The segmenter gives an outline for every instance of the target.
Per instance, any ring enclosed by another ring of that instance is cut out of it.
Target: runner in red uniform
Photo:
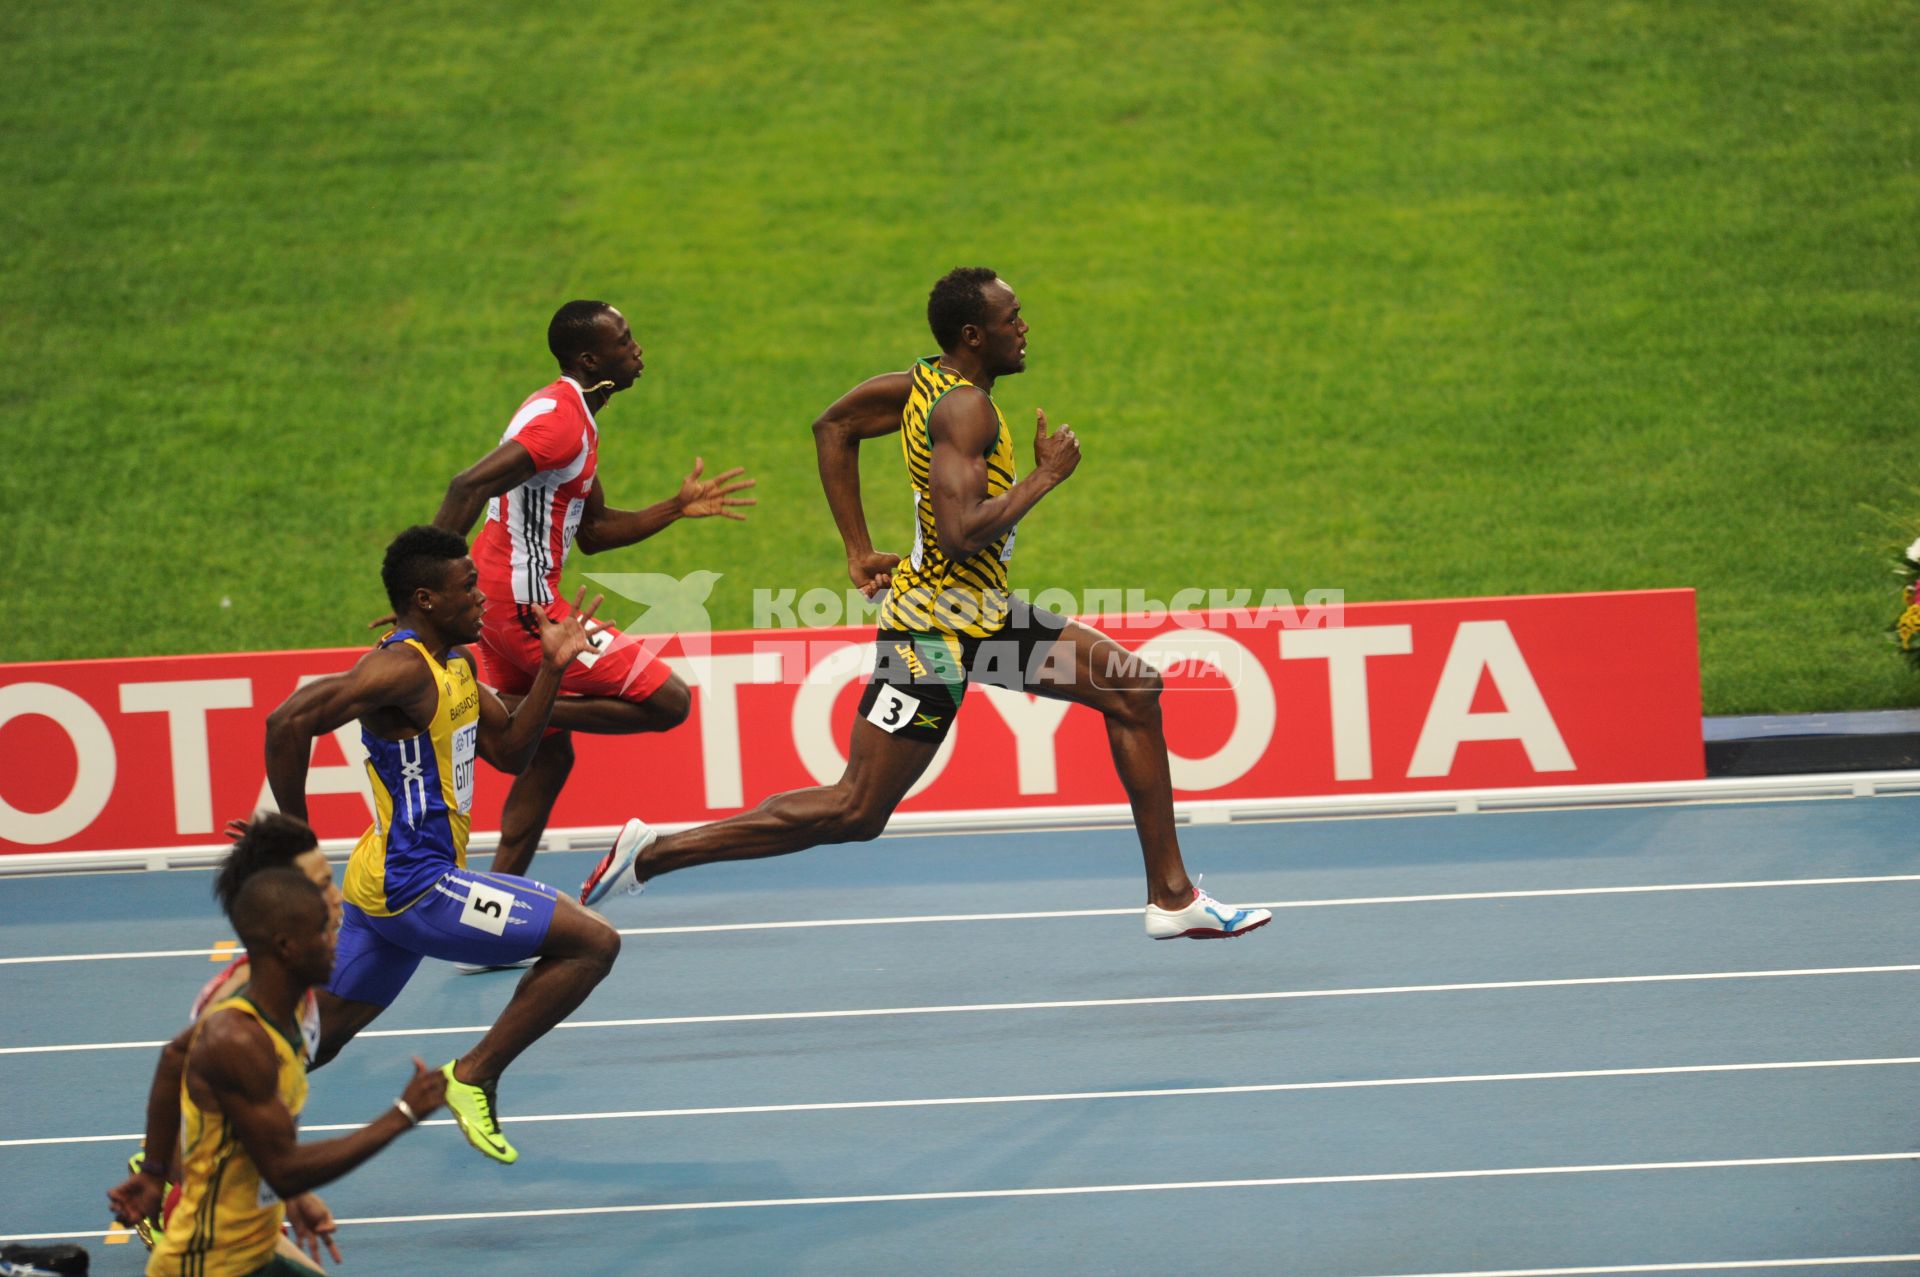
[[[619,310],[602,301],[572,301],[561,307],[549,325],[548,344],[564,375],[525,400],[494,450],[452,479],[434,524],[465,537],[484,508],[486,521],[471,550],[487,600],[481,641],[473,647],[482,680],[506,696],[524,695],[540,665],[540,644],[527,609],[540,604],[556,622],[568,614],[557,586],[567,555],[575,545],[588,554],[635,544],[679,519],[718,516],[739,520],[752,499],[732,495],[754,484],[738,467],[707,480],[699,458],[673,498],[640,510],[609,509],[597,477],[599,433],[596,415],[612,396],[634,384],[643,370],[642,352]],[[515,779],[503,809],[493,871],[524,876],[573,761],[570,730],[615,734],[669,730],[684,721],[691,705],[688,687],[640,640],[607,626],[596,638],[597,652],[579,658],[566,672],[547,735],[528,769]]]

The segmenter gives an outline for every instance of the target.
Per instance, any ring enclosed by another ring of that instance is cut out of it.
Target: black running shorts
[[[883,730],[899,737],[938,744],[947,735],[970,681],[1026,692],[1040,681],[1043,668],[1056,670],[1046,681],[1066,682],[1073,667],[1069,648],[1049,657],[1069,618],[1016,604],[1005,627],[986,637],[881,629],[876,635],[876,668],[859,704],[859,715]]]

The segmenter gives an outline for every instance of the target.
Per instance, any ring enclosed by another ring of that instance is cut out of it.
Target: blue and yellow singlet
[[[362,735],[376,808],[374,824],[360,838],[345,871],[343,890],[346,900],[373,916],[392,916],[405,910],[451,868],[464,868],[471,818],[478,731],[479,686],[468,658],[455,656],[442,665],[408,629],[384,637],[381,648],[400,642],[415,649],[432,670],[440,695],[428,729],[398,742],[377,737],[363,726]]]
[[[284,1206],[260,1174],[225,1115],[200,1108],[194,1101],[183,1075],[181,1086],[181,1158],[184,1169],[181,1195],[170,1216],[165,1235],[156,1242],[146,1269],[147,1277],[241,1277],[255,1272],[273,1259],[284,1216]],[[195,1031],[195,1038],[212,1016],[230,1009],[250,1016],[264,1028],[273,1047],[278,1068],[276,1089],[279,1099],[297,1119],[307,1095],[306,1055],[297,1030],[273,1022],[242,994],[212,1005]]]
[[[893,569],[891,588],[880,610],[879,628],[948,635],[990,636],[1006,625],[1008,568],[1017,529],[1010,528],[978,552],[960,559],[950,558],[940,545],[930,493],[931,440],[929,418],[942,397],[969,382],[939,364],[938,356],[920,359],[911,370],[912,390],[903,413],[901,441],[915,506],[916,534],[911,556]],[[995,404],[1000,430],[986,459],[989,499],[1005,493],[1016,480],[1013,443],[1007,423]]]

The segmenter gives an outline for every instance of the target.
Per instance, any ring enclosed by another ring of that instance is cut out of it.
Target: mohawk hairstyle
[[[233,845],[214,880],[212,890],[223,911],[231,917],[237,896],[247,880],[263,870],[291,867],[296,858],[318,847],[316,836],[305,822],[279,812],[259,812],[249,821],[247,832]]]

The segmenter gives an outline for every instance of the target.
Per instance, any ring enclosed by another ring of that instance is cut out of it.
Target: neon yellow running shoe
[[[484,1154],[500,1162],[510,1164],[518,1160],[517,1150],[504,1138],[495,1115],[497,1106],[493,1083],[469,1084],[457,1080],[454,1075],[456,1061],[449,1061],[441,1071],[446,1080],[446,1105],[468,1142]]]

